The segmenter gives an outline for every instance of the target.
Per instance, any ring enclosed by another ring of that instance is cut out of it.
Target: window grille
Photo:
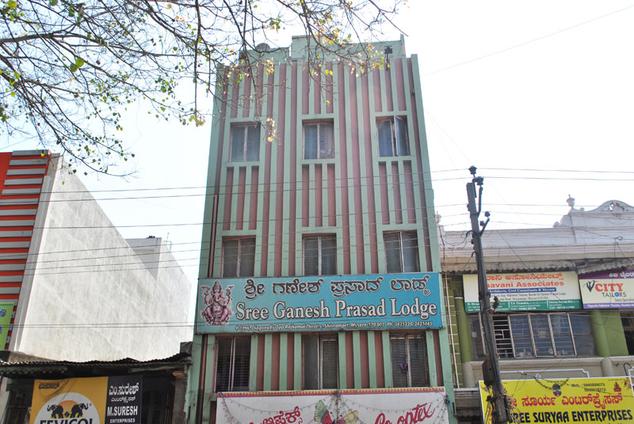
[[[426,348],[426,341],[422,335],[391,335],[390,337],[392,368],[393,383],[395,387],[422,387],[429,386],[429,374]]]
[[[338,387],[338,343],[336,337],[332,336],[316,335],[303,335],[303,359],[304,389],[330,389]]]
[[[239,391],[247,391],[249,388],[249,374],[251,341],[249,336],[235,336],[237,337],[218,338],[218,350],[216,372],[216,392]]]

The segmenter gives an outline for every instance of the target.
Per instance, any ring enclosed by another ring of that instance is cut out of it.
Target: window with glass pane
[[[381,118],[377,121],[377,125],[379,140],[379,152],[380,156],[388,157],[389,156],[405,156],[410,154],[409,148],[407,124],[406,118],[401,116],[393,117]]]
[[[595,350],[594,339],[592,333],[592,329],[590,316],[586,314],[574,313],[569,314],[571,326],[576,352],[576,356],[585,357],[593,356],[596,354]],[[626,334],[626,340],[632,341],[632,339],[627,337],[627,332]]]
[[[555,347],[555,356],[575,356],[575,350],[571,332],[570,323],[568,314],[549,314],[552,333],[552,337]]]
[[[422,387],[429,386],[426,344],[425,338],[421,335],[391,335],[390,337],[392,368],[393,381],[394,387]]]
[[[337,338],[333,336],[313,335],[302,335],[303,351],[303,370],[304,380],[303,385],[304,389],[329,389],[338,387],[338,345]]]
[[[548,316],[540,314],[530,315],[530,323],[535,349],[536,356],[554,356],[554,351],[552,343],[550,326]]]
[[[223,239],[223,277],[230,278],[252,276],[254,275],[255,257],[255,238],[240,238],[236,239]]]
[[[231,161],[239,162],[240,161],[255,161],[259,160],[260,130],[260,123],[240,123],[240,124],[231,124]]]
[[[514,356],[517,358],[534,357],[534,352],[529,319],[527,315],[509,315],[510,323],[510,336],[512,337]]]
[[[334,136],[333,123],[331,122],[322,122],[304,123],[304,159],[325,159],[334,158]]]
[[[246,391],[249,387],[250,345],[250,336],[237,336],[235,337],[226,337],[218,338],[217,360],[216,373],[216,392],[237,391]]]
[[[336,235],[320,235],[318,236],[305,236],[303,240],[304,270],[304,275],[329,275],[336,274],[336,260],[337,254],[336,239]]]
[[[386,257],[387,272],[416,272],[420,271],[418,246],[417,235],[416,231],[408,231],[406,232],[390,232],[384,233],[384,241]]]

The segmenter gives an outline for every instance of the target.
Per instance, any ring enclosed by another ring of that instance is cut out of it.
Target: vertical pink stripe
[[[326,90],[325,89],[326,99],[326,113],[333,113],[333,105],[334,95],[333,78],[332,74],[333,70],[333,63],[329,63],[325,66],[328,72],[325,78]]]
[[[277,186],[276,209],[275,236],[275,263],[274,276],[282,276],[282,255],[284,212],[284,188],[283,190],[285,165],[284,160],[286,146],[284,138],[286,121],[285,117],[286,109],[286,65],[282,64],[280,67],[279,89],[277,91],[278,100],[277,123],[277,133],[273,143],[273,147],[277,152]]]
[[[402,224],[403,222],[402,205],[401,207],[400,179],[398,162],[391,162],[392,172],[392,178],[393,184],[392,189],[395,215],[395,219],[397,224]]]
[[[316,163],[315,168],[314,197],[315,201],[315,205],[313,211],[315,218],[315,226],[319,227],[323,225],[323,217],[322,208],[323,204],[322,193],[323,180],[322,173],[322,166]]]
[[[287,353],[288,362],[287,373],[287,390],[300,390],[302,387],[294,387],[294,333],[287,333]]]
[[[288,250],[289,248],[288,271],[288,275],[295,275],[295,259],[296,253],[295,249],[296,229],[296,196],[297,182],[296,161],[296,136],[297,120],[296,118],[298,110],[297,99],[298,95],[297,84],[297,65],[295,62],[291,67],[291,97],[290,123],[291,127],[290,132],[291,136],[290,143],[291,156],[290,171],[290,197],[289,213],[290,211]]]
[[[330,163],[327,167],[327,191],[329,195],[328,226],[337,226],[336,206],[337,198],[336,194],[337,188],[336,189],[335,165]]]
[[[280,364],[279,360],[280,346],[280,333],[272,333],[271,363],[264,366],[271,366],[271,391],[279,390],[279,378]]]
[[[414,193],[413,182],[412,165],[410,161],[406,161],[408,162],[404,162],[404,174],[406,191],[405,195],[406,199],[407,214],[408,220],[407,218],[408,223],[416,223],[416,213],[414,201]]]
[[[324,77],[320,68],[320,72],[314,77],[314,85],[315,83],[314,92],[314,110],[316,114],[321,114],[321,101],[323,93],[322,92],[322,78]]]
[[[434,213],[434,211],[428,211],[425,195],[425,184],[423,174],[421,143],[421,132],[425,138],[424,132],[424,128],[419,128],[418,120],[414,118],[414,142],[416,149],[416,157],[417,173],[419,178],[418,182],[421,204],[415,206],[422,209],[422,223],[424,238],[422,242],[419,239],[419,244],[425,246],[426,261],[428,265],[428,269],[423,271],[431,270],[432,262],[430,244],[428,220],[427,218],[429,213]],[[415,86],[411,59],[407,60],[410,86],[413,90]],[[417,109],[417,101],[414,95],[412,95],[412,112],[410,116],[417,117],[419,112]],[[420,114],[424,113],[421,109]]]
[[[309,96],[311,79],[309,73],[308,65],[302,65],[302,77],[303,81],[302,88],[302,114],[309,114]]]
[[[252,176],[248,190],[250,198],[249,224],[249,229],[254,230],[257,228],[257,218],[258,204],[259,182],[259,166],[252,166]]]
[[[347,369],[345,370],[346,374],[347,384],[345,388],[350,388],[354,387],[354,360],[353,343],[352,332],[345,332],[345,349]]]
[[[262,117],[262,98],[263,100],[264,74],[265,74],[263,64],[259,63],[257,70],[257,82],[255,104],[255,117]]]
[[[361,388],[369,388],[369,376],[368,343],[368,335],[367,331],[360,331],[360,352],[361,374]]]
[[[376,214],[375,199],[375,181],[373,173],[373,146],[371,136],[370,114],[369,105],[369,77],[366,73],[362,78],[362,94],[364,138],[365,148],[365,156],[364,160],[365,164],[366,178],[364,182],[367,190],[368,214],[370,253],[370,272],[374,273],[378,273],[378,258]]]
[[[397,90],[397,94],[398,110],[403,112],[406,108],[406,104],[404,90],[403,66],[402,59],[394,59],[395,66],[395,71]]]
[[[394,111],[393,99],[392,82],[391,72],[389,69],[384,71],[385,73],[385,79],[386,87],[385,87],[387,107],[387,111]]]
[[[237,211],[235,227],[239,230],[243,230],[243,221],[245,200],[246,184],[246,167],[239,167],[238,176],[238,186],[237,207],[236,211]]]
[[[309,165],[303,165],[302,168],[302,224],[305,228],[309,226],[309,201],[310,191],[309,170]]]
[[[264,367],[269,365],[264,363],[264,346],[265,338],[263,334],[259,334],[257,339],[258,347],[257,367],[256,380],[256,390],[260,391],[263,390],[264,384]]]
[[[382,112],[381,87],[381,83],[380,72],[384,72],[382,70],[376,69],[372,71],[373,83],[374,81],[373,88],[374,102],[375,108],[375,112]]]
[[[227,173],[226,184],[224,188],[225,203],[224,214],[224,221],[223,230],[230,230],[231,220],[231,210],[232,206],[231,204],[233,184],[233,176],[235,168],[231,167],[227,167]]]
[[[388,194],[387,179],[386,162],[379,162],[379,185],[381,200],[382,224],[386,225],[390,223],[389,216],[389,209]]]
[[[249,117],[250,110],[251,106],[251,92],[253,85],[253,81],[252,77],[249,73],[244,79],[242,83],[244,86],[244,92],[243,96],[240,100],[242,107],[242,116],[245,118]]]
[[[347,156],[346,130],[345,107],[344,79],[347,76],[345,71],[344,64],[337,64],[338,85],[337,89],[338,97],[338,107],[339,141],[341,180],[340,179],[341,191],[342,230],[343,242],[342,240],[343,263],[343,268],[344,274],[351,274],[351,255],[349,219],[349,187],[350,183],[348,179]]]
[[[385,381],[384,372],[384,368],[383,347],[381,333],[379,330],[374,333],[376,364],[376,380],[378,388],[384,387]]]
[[[361,196],[361,185],[365,183],[360,181],[360,166],[359,143],[359,134],[357,114],[357,79],[355,74],[352,73],[348,76],[349,80],[350,90],[348,94],[350,101],[350,107],[352,138],[350,141],[352,145],[353,173],[354,198],[355,210],[355,223],[356,245],[357,267],[356,272],[361,274],[365,273],[364,243],[363,230],[363,208]]]

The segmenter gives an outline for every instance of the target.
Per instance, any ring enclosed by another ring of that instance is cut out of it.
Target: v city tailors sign
[[[35,380],[34,383],[30,424],[141,424],[142,395],[141,378],[133,376],[113,376],[109,377],[80,378],[57,380]]]
[[[583,304],[584,308],[588,309],[609,308],[634,308],[634,270],[616,272],[600,272],[581,275],[579,281]]]
[[[197,304],[197,332],[202,333],[246,332],[263,331],[268,332],[293,330],[312,331],[348,329],[437,329],[442,327],[440,282],[438,273],[404,273],[400,274],[382,274],[294,277],[256,278],[213,280],[200,280]]]
[[[625,377],[609,377],[607,378],[574,378],[553,380],[547,379],[519,380],[511,380],[503,381],[503,386],[510,399],[513,423],[602,423],[617,424],[634,423],[634,396],[629,378]],[[481,403],[485,424],[491,423],[492,413],[490,404],[487,400],[491,394],[486,389],[484,384],[480,382]]]
[[[216,424],[240,423],[245,424],[306,424],[310,423],[321,424],[409,424],[448,423],[446,396],[443,388],[411,388],[413,389],[356,391],[354,390],[326,391],[283,392],[221,393],[218,397]]]
[[[579,309],[581,305],[578,280],[575,272],[537,272],[527,273],[487,274],[487,281],[492,297],[497,297],[500,302],[497,311],[503,312],[514,311],[545,311]],[[478,297],[477,275],[463,275],[463,281],[466,312],[478,312],[480,308]]]

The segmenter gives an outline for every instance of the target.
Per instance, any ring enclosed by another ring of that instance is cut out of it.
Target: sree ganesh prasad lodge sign
[[[196,324],[198,333],[267,332],[296,330],[311,331],[350,329],[437,329],[442,327],[440,278],[438,273],[404,273],[400,274],[378,274],[290,277],[223,279],[205,279],[199,281]]]
[[[498,311],[502,312],[511,311],[545,311],[577,309],[581,308],[578,278],[575,272],[556,272],[487,274],[487,282],[492,298],[497,297],[499,301]],[[478,292],[477,275],[464,275],[463,280],[466,312],[478,312],[480,308],[478,298]]]

